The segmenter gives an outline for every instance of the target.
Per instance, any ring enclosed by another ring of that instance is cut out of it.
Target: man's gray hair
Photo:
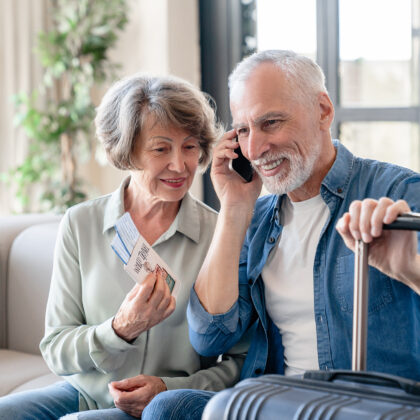
[[[229,77],[229,90],[231,94],[234,87],[237,83],[246,81],[254,70],[260,65],[264,63],[271,63],[278,67],[283,73],[288,81],[292,83],[294,91],[298,91],[302,100],[313,99],[318,93],[323,92],[327,93],[325,82],[325,76],[319,65],[309,58],[288,50],[268,50],[257,52],[244,59],[238,64]]]
[[[214,101],[207,95],[185,80],[171,76],[157,77],[146,75],[137,74],[116,82],[105,94],[100,105],[97,110],[95,121],[97,138],[104,144],[108,159],[114,166],[120,169],[136,169],[133,153],[135,145],[141,134],[149,117],[155,118],[156,122],[165,127],[174,127],[183,129],[198,139],[201,151],[199,162],[202,169],[206,168],[211,158],[211,150],[213,145],[223,132],[222,126],[217,122]]]

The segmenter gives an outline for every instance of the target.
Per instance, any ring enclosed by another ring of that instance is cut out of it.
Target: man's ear
[[[332,103],[327,93],[321,92],[318,96],[318,101],[320,112],[320,129],[323,130],[329,131],[331,125],[333,121],[334,115],[334,108]]]

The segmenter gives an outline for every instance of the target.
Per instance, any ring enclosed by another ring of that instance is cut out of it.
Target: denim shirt
[[[353,252],[347,248],[335,228],[337,221],[349,208],[351,201],[369,198],[378,199],[385,196],[394,200],[405,199],[413,211],[420,212],[420,175],[408,169],[382,162],[354,157],[339,141],[333,140],[337,153],[335,162],[322,182],[320,193],[330,212],[329,218],[322,230],[315,256],[313,271],[314,291],[314,309],[317,337],[318,360],[320,369],[351,369],[354,257]],[[267,195],[259,199],[240,254],[239,273],[239,298],[228,312],[212,316],[202,307],[193,289],[187,311],[191,343],[198,353],[208,356],[223,353],[241,339],[246,331],[253,337],[240,378],[257,376],[263,373],[284,373],[283,347],[280,334],[268,315],[265,307],[264,288],[261,272],[282,231],[279,221],[279,212],[282,196]],[[368,342],[367,368],[372,371],[385,372],[420,380],[420,296],[408,287],[369,266]]]

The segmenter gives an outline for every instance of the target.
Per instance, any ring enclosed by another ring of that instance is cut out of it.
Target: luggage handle
[[[369,280],[368,277],[368,245],[361,240],[357,240],[355,246],[355,267],[353,313],[352,361],[352,371],[365,371],[367,366],[367,317]],[[420,231],[420,213],[408,212],[400,215],[393,223],[383,225],[383,229],[390,230],[415,230]]]
[[[420,395],[420,383],[418,382],[393,375],[375,372],[357,372],[345,370],[332,370],[328,371],[312,370],[304,372],[304,379],[320,380],[327,382],[331,382],[338,379],[346,380],[373,385],[378,385],[402,389],[407,393],[413,395]]]
[[[384,224],[382,229],[389,230],[413,230],[420,231],[420,213],[409,212],[402,214],[393,222],[389,224]]]

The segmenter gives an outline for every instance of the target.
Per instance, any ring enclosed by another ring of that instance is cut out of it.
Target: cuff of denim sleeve
[[[199,300],[199,299],[193,287],[190,295],[190,299],[187,311],[187,316],[189,325],[192,330],[200,334],[203,334],[209,331],[209,328],[213,326],[223,330],[226,329],[231,333],[235,332],[237,328],[239,317],[239,305],[237,301],[226,313],[213,315],[208,313],[204,308]]]

